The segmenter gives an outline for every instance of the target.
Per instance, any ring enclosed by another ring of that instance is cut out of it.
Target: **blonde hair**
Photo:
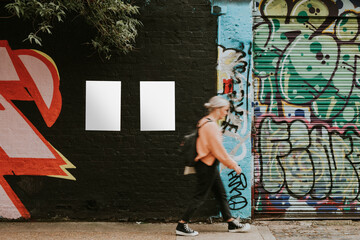
[[[220,96],[215,96],[211,98],[210,99],[207,103],[204,104],[204,105],[209,111],[210,112],[217,108],[226,107],[224,106],[229,106],[229,101],[224,98]]]

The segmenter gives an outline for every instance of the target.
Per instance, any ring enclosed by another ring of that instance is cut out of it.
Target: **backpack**
[[[200,126],[198,126],[189,134],[184,136],[183,140],[180,145],[180,153],[185,165],[184,175],[193,174],[197,173],[196,172],[194,165],[195,167],[195,159],[197,155],[196,144],[198,136],[198,130],[207,123],[213,121],[209,118],[206,119],[209,121],[207,121]]]

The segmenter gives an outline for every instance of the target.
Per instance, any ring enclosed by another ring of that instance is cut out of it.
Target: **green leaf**
[[[38,37],[35,33],[31,33],[27,36],[29,37],[25,39],[22,41],[26,41],[26,40],[30,41],[31,44],[34,40],[35,44],[39,44],[38,45],[42,46],[41,41],[42,41],[40,37]]]

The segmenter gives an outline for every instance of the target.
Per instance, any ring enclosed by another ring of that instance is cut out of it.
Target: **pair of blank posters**
[[[85,129],[91,131],[121,131],[121,104],[131,104],[129,103],[122,103],[121,98],[121,81],[86,81],[86,110]],[[140,131],[175,131],[175,83],[172,81],[140,81]]]

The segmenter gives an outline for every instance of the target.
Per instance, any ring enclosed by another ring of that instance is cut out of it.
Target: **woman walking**
[[[199,131],[198,129],[199,135],[196,146],[197,151],[196,164],[195,164],[197,183],[195,193],[190,202],[187,209],[178,223],[176,230],[176,235],[189,236],[194,236],[198,235],[198,232],[191,229],[188,225],[190,218],[203,203],[211,191],[213,192],[218,203],[224,220],[228,223],[228,232],[247,232],[250,228],[250,224],[241,224],[236,219],[231,216],[230,210],[224,186],[221,180],[218,168],[219,161],[227,167],[234,170],[238,175],[242,171],[240,167],[227,153],[222,143],[222,135],[221,130],[216,121],[223,119],[228,113],[230,106],[229,102],[225,99],[219,96],[213,96],[204,106],[209,110],[209,114],[201,119],[198,123]]]

